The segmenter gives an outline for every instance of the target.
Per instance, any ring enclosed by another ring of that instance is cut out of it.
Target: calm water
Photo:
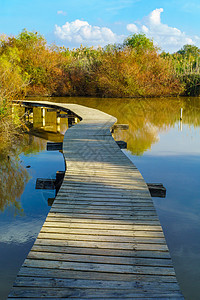
[[[81,98],[50,98],[49,101],[72,103],[76,103],[100,109],[118,118],[118,123],[129,124],[129,130],[115,132],[115,140],[125,140],[128,144],[128,150],[124,151],[139,169],[147,182],[161,182],[167,189],[167,198],[153,198],[166,238],[174,264],[179,283],[186,299],[199,299],[200,291],[200,191],[199,187],[200,179],[200,99],[196,98],[136,100],[126,99],[103,99]],[[0,250],[1,279],[0,294],[7,282],[11,283],[16,274],[17,270],[24,259],[40,229],[48,211],[47,198],[53,196],[46,195],[43,190],[39,198],[39,192],[35,190],[35,178],[55,175],[56,171],[62,168],[63,161],[59,153],[48,153],[44,149],[45,145],[42,149],[37,149],[37,153],[21,154],[20,158],[24,166],[32,166],[24,169],[31,175],[24,175],[25,189],[21,191],[22,195],[18,197],[17,205],[13,203],[2,212],[0,212],[0,233],[1,237]],[[180,122],[180,113],[183,108],[183,118]],[[52,165],[45,163],[51,161]],[[42,161],[44,167],[40,168]]]

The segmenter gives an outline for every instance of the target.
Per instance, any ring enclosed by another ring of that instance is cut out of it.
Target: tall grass
[[[185,45],[182,49],[173,54],[162,54],[161,56],[166,59],[170,62],[174,70],[175,75],[184,86],[184,94],[187,95],[191,96],[200,95],[200,50],[198,47],[191,45]]]

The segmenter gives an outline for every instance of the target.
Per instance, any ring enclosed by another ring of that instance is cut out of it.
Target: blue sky
[[[200,47],[200,0],[170,0],[166,1],[148,0],[59,0],[50,0],[46,1],[38,0],[31,0],[27,1],[17,0],[0,0],[0,33],[4,33],[8,35],[16,35],[24,28],[33,31],[37,31],[44,35],[49,43],[54,42],[59,45],[64,45],[70,48],[77,47],[81,44],[89,46],[103,46],[109,43],[120,43],[128,36],[134,33],[144,32],[148,37],[153,38],[155,43],[162,48],[162,50],[173,52],[178,50],[185,44],[193,44]]]

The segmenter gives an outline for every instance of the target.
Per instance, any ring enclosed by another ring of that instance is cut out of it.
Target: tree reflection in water
[[[0,210],[3,211],[8,207],[12,207],[13,210],[15,215],[18,214],[23,214],[23,210],[21,207],[20,201],[19,200],[24,190],[25,186],[28,181],[29,176],[27,171],[24,167],[20,165],[19,161],[14,159],[7,156],[2,159],[1,157],[0,178]]]
[[[23,215],[23,208],[21,207],[20,198],[24,190],[24,189],[30,178],[30,176],[26,168],[21,165],[20,160],[20,154],[23,153],[26,155],[39,152],[46,148],[46,141],[36,139],[32,136],[28,134],[24,134],[23,136],[18,136],[18,138],[12,146],[12,148],[6,148],[4,147],[2,152],[0,152],[0,211],[2,212],[8,208],[13,211],[14,215]]]
[[[128,150],[134,155],[142,155],[147,150],[151,149],[152,145],[159,141],[159,133],[169,131],[169,129],[175,126],[180,119],[180,115],[181,107],[183,110],[183,118],[182,123],[190,126],[199,127],[200,125],[200,103],[199,98],[176,98],[171,97],[159,98],[138,99],[116,98],[83,98],[77,97],[65,98],[53,97],[48,101],[60,103],[75,103],[98,109],[117,118],[119,124],[129,124],[129,130],[116,130],[114,136],[115,140],[123,140],[127,142]],[[42,98],[37,99],[45,101],[48,99]]]

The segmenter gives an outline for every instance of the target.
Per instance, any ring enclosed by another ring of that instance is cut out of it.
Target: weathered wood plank
[[[87,198],[86,200],[85,198],[79,199],[71,199],[73,200],[68,199],[64,199],[64,197],[60,199],[56,198],[55,203],[54,201],[55,206],[64,204],[65,206],[69,207],[73,205],[86,205],[99,206],[103,207],[107,206],[111,208],[116,207],[118,210],[124,207],[133,207],[137,209],[140,208],[145,208],[149,207],[154,209],[153,203],[148,201],[135,201],[125,202],[124,200],[120,201],[102,201],[98,199],[91,199],[91,200]]]
[[[104,249],[109,249],[132,250],[153,251],[168,251],[168,248],[166,244],[161,244],[145,243],[137,244],[132,241],[133,242],[116,242],[106,241],[108,242],[102,241],[89,241],[91,240],[86,241],[76,240],[56,239],[51,235],[51,239],[49,235],[48,238],[40,238],[40,235],[35,242],[35,245],[50,245],[61,246],[76,247],[80,247]]]
[[[155,212],[155,209],[152,204],[151,207],[149,204],[148,206],[142,205],[134,206],[133,204],[127,205],[120,205],[120,209],[116,202],[116,205],[109,205],[105,203],[104,205],[99,205],[99,203],[95,205],[91,202],[85,203],[74,203],[76,204],[70,203],[70,204],[63,202],[55,202],[54,207],[55,208],[60,208],[58,209],[66,208],[70,210],[71,209],[78,209],[79,211],[82,209],[88,209],[101,211],[106,210],[110,210],[115,211],[121,213],[125,211],[148,211],[150,212],[151,211]]]
[[[159,220],[157,216],[155,215],[143,215],[142,213],[138,214],[129,214],[123,215],[125,214],[117,215],[116,217],[115,213],[111,214],[103,214],[95,213],[95,214],[83,212],[82,213],[76,212],[65,212],[61,210],[60,211],[56,210],[52,210],[52,213],[56,214],[60,217],[63,216],[65,217],[80,218],[97,219],[101,221],[102,220],[113,220],[117,219],[118,221],[123,220],[127,222],[131,221],[134,222],[138,220],[138,223],[141,223],[147,221],[152,221],[152,225],[153,223],[153,221],[158,221],[154,223],[154,224],[158,224]]]
[[[116,193],[112,192],[113,193],[108,193],[105,191],[104,193],[91,191],[87,191],[79,189],[66,189],[61,188],[61,189],[59,192],[58,196],[61,196],[66,195],[66,198],[71,198],[71,199],[75,198],[84,197],[82,196],[88,197],[92,196],[92,198],[101,198],[110,200],[109,199],[109,198],[114,199],[124,199],[124,200],[128,199],[132,200],[145,198],[149,196],[148,192],[144,191],[143,193],[138,192],[138,190],[135,190],[134,193],[130,194],[127,193],[125,194],[117,192]]]
[[[104,297],[113,297],[113,299],[117,299],[120,297],[124,297],[134,299],[141,298],[143,299],[151,297],[153,293],[154,299],[159,299],[159,297],[164,298],[169,298],[176,299],[181,298],[181,293],[177,291],[176,292],[172,291],[164,292],[152,292],[154,291],[146,292],[136,292],[135,289],[131,290],[123,289],[118,289],[115,291],[108,290],[106,289],[102,290],[92,289],[75,289],[67,288],[63,289],[57,288],[36,288],[38,287],[32,288],[29,287],[25,288],[15,287],[14,291],[10,293],[12,298],[17,296],[22,298],[27,297],[33,298],[34,297],[38,297],[40,294],[43,297],[49,296],[53,297],[72,298],[76,298],[80,299],[81,297],[84,299],[90,298],[91,299],[98,298],[100,297],[104,299]]]
[[[128,258],[130,257],[105,256],[97,255],[77,254],[53,253],[38,251],[31,251],[28,256],[27,258],[30,259],[55,260],[54,261],[76,262],[87,263],[102,263],[104,264],[123,265],[148,266],[149,266],[172,267],[172,263],[171,259],[153,258],[147,258],[149,257],[143,258],[134,257]]]
[[[56,222],[56,220],[61,219],[66,221],[67,220],[71,220],[71,222],[88,223],[89,219],[91,224],[93,224],[99,223],[100,224],[116,224],[121,225],[125,224],[138,225],[144,225],[151,226],[153,225],[160,226],[160,223],[158,218],[154,219],[155,220],[146,218],[142,219],[143,218],[133,218],[129,219],[127,218],[126,217],[125,222],[123,218],[119,218],[119,216],[116,218],[108,217],[103,218],[103,216],[101,216],[95,215],[94,219],[91,216],[74,214],[73,215],[62,213],[51,213],[51,210],[47,218],[54,218]]]
[[[175,275],[175,273],[173,267],[148,266],[132,265],[126,265],[108,264],[98,263],[88,262],[90,263],[84,262],[71,262],[63,261],[47,260],[43,260],[31,259],[27,258],[22,266],[27,267],[35,267],[59,269],[68,270],[91,271],[105,272],[114,273],[120,273],[124,274],[128,273],[139,274],[143,275],[147,274],[162,275]]]
[[[141,280],[139,285],[137,280],[131,281],[114,281],[112,280],[108,281],[100,280],[76,279],[72,279],[58,278],[48,277],[44,278],[20,276],[15,282],[15,286],[20,287],[20,286],[25,287],[37,287],[40,285],[47,288],[51,288],[53,284],[57,288],[72,288],[107,289],[115,289],[121,288],[131,290],[133,289],[138,292],[140,291],[144,291],[147,289],[155,291],[153,292],[159,291],[161,292],[163,288],[167,288],[168,291],[179,291],[178,283],[154,282],[150,282],[152,281],[146,282]]]
[[[146,233],[153,234],[157,232],[161,233],[163,234],[161,226],[151,225],[153,226],[147,225],[139,225],[119,224],[108,224],[94,223],[88,222],[84,223],[76,222],[76,220],[71,220],[69,221],[65,220],[64,222],[62,218],[58,219],[48,217],[45,222],[43,226],[43,228],[48,227],[61,227],[66,228],[64,227],[87,229],[94,229],[117,230],[130,231],[134,231],[137,235],[137,231],[145,231]]]
[[[120,236],[116,236],[98,235],[86,233],[84,234],[78,234],[62,233],[62,231],[58,232],[57,231],[50,228],[49,230],[47,229],[44,233],[42,229],[38,236],[38,238],[43,239],[47,238],[54,239],[61,239],[75,241],[94,241],[94,242],[98,241],[109,242],[129,243],[133,242],[136,243],[161,244],[165,244],[165,239],[161,237],[161,238],[138,237]]]
[[[43,226],[43,227],[40,232],[47,233],[49,232],[54,233],[64,233],[77,235],[76,234],[86,235],[86,234],[102,236],[117,236],[136,237],[143,237],[160,238],[164,238],[164,236],[162,232],[142,231],[130,231],[126,230],[100,229],[80,228],[75,228],[69,227],[63,226],[65,227],[59,226],[55,226],[51,223],[53,225],[49,226]]]
[[[169,253],[167,250],[166,252],[162,251],[139,250],[109,249],[94,248],[78,247],[63,246],[49,245],[41,245],[35,244],[32,248],[31,253],[35,251],[44,252],[56,253],[75,254],[82,254],[95,255],[108,256],[127,257],[131,257],[158,258],[167,259],[171,258]]]
[[[152,282],[157,282],[165,284],[166,283],[177,283],[175,275],[161,275],[163,276],[152,274],[148,274],[144,276],[142,275],[134,274],[130,274],[112,273],[112,277],[110,273],[102,272],[89,272],[70,270],[61,270],[44,268],[30,267],[26,267],[22,266],[19,272],[19,276],[34,277],[39,277],[44,278],[49,277],[54,278],[58,278],[75,279],[96,280],[113,281],[111,280],[131,282],[133,281]]]
[[[134,216],[138,216],[142,215],[143,217],[146,216],[155,216],[157,217],[156,211],[154,210],[149,210],[151,209],[146,210],[142,209],[138,210],[132,208],[128,210],[129,209],[116,210],[116,211],[112,209],[99,209],[89,208],[80,208],[75,206],[72,208],[68,208],[67,205],[65,209],[64,207],[58,205],[57,207],[56,205],[52,207],[52,212],[60,212],[72,214],[72,213],[85,214],[90,214],[95,215],[95,214],[107,216],[105,215],[115,215],[117,219],[117,217],[118,215],[126,217],[126,216],[130,216],[130,217]]]

